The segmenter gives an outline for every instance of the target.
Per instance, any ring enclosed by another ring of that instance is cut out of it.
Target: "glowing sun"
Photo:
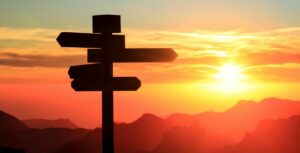
[[[215,74],[214,73],[214,78],[217,80],[215,89],[216,88],[223,91],[228,92],[236,92],[240,91],[244,89],[246,84],[242,80],[246,77],[243,73],[243,68],[238,65],[231,63],[230,63],[216,69],[219,71]]]

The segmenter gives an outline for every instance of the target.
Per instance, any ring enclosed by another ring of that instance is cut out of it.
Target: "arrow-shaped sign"
[[[57,42],[59,43],[61,47],[72,47],[91,48],[101,48],[105,46],[109,46],[111,48],[116,48],[120,49],[125,48],[125,36],[123,35],[106,35],[98,34],[92,33],[94,34],[86,33],[78,33],[66,32],[62,32],[57,38]]]
[[[176,52],[171,48],[135,48],[127,49],[127,48],[122,51],[115,51],[119,54],[115,54],[110,60],[113,62],[168,62],[172,61],[178,56]],[[102,59],[104,54],[101,49],[89,49],[88,52],[88,62],[101,62]]]
[[[105,90],[120,91],[136,91],[141,85],[141,83],[139,79],[135,77],[114,77],[106,80],[94,78],[84,79],[76,79],[76,78],[73,80],[71,85],[74,90],[77,91],[101,91]]]

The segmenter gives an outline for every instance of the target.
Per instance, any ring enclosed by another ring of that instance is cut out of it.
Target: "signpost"
[[[169,48],[135,48],[129,49],[125,48],[125,35],[114,35],[112,34],[121,32],[121,23],[119,15],[98,15],[93,17],[93,33],[79,33],[63,32],[58,36],[57,41],[61,47],[75,47],[88,48],[88,62],[96,64],[91,64],[71,66],[68,73],[71,79],[73,79],[71,87],[76,91],[102,91],[102,131],[103,153],[114,153],[114,124],[113,115],[114,117],[113,108],[113,91],[135,91],[140,87],[141,83],[139,79],[135,77],[113,77],[113,62],[172,62],[177,56],[173,49]]]

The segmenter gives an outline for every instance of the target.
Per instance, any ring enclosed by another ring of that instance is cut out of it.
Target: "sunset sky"
[[[55,119],[60,118],[69,118],[81,127],[93,128],[101,123],[101,92],[75,92],[70,85],[71,81],[67,73],[70,65],[86,64],[86,49],[61,48],[55,39],[62,31],[75,32],[92,32],[92,15],[111,14],[121,15],[122,31],[126,39],[126,47],[131,48],[157,48],[161,47],[172,48],[179,54],[178,58],[173,63],[120,63],[114,65],[114,76],[137,76],[142,82],[141,88],[135,92],[115,92],[115,120],[129,122],[134,120],[144,113],[152,113],[164,117],[174,113],[184,113],[193,114],[205,111],[222,111],[231,107],[241,99],[254,100],[258,101],[267,97],[276,97],[292,99],[300,99],[300,25],[300,0],[150,0],[50,0],[28,0],[24,1],[12,0],[0,0],[0,109],[10,113],[22,119],[37,118]]]

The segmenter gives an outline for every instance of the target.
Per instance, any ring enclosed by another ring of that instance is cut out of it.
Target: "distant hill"
[[[299,133],[300,126],[300,115],[297,116],[293,116],[289,118],[285,119],[275,120],[265,120],[261,122],[254,132],[247,134],[244,139],[240,142],[232,146],[229,146],[215,153],[300,153],[300,131]]]
[[[60,119],[54,120],[38,119],[29,119],[25,120],[22,120],[22,122],[26,124],[27,127],[32,128],[44,129],[47,128],[64,128],[75,129],[79,127],[73,123],[73,122],[68,119]]]
[[[5,131],[16,130],[20,130],[27,129],[27,126],[18,119],[13,116],[6,113],[0,110],[0,131]]]
[[[252,101],[241,101],[235,106],[224,112],[207,112],[196,115],[175,114],[170,116],[165,121],[176,126],[171,130],[166,132],[162,141],[152,152],[139,152],[142,153],[170,153],[168,152],[177,153],[211,153],[219,150],[227,146],[235,145],[236,142],[243,139],[247,131],[254,131],[258,124],[261,126],[261,120],[266,120],[283,118],[287,118],[296,114],[300,114],[300,102],[273,98],[267,98],[257,103]],[[297,152],[286,152],[282,148],[281,151],[275,152],[272,149],[267,151],[263,148],[265,144],[260,144],[263,137],[260,137],[255,140],[256,144],[254,144],[245,149],[234,151],[229,149],[227,152],[219,152],[222,153],[295,153]],[[288,134],[278,143],[279,146],[284,147],[281,143],[285,141],[298,144],[292,147],[300,146],[299,142],[294,141],[297,135],[300,142],[300,138],[297,134],[289,139],[288,135],[294,132]],[[269,142],[270,149],[272,145],[272,131],[265,142]],[[262,148],[261,152],[257,152],[258,150],[251,152],[246,152],[252,148]],[[294,125],[288,125],[288,127],[298,128],[297,123]],[[267,130],[269,128],[262,128]],[[286,133],[281,134],[285,135]]]
[[[5,132],[0,132],[0,143],[2,146],[14,148],[20,148],[24,149],[27,153],[47,153],[51,152],[67,142],[83,137],[89,132],[89,130],[81,129],[66,129],[50,128],[48,129],[28,129],[15,131]]]
[[[3,151],[15,152],[13,151],[19,152],[23,152],[22,149],[26,151],[26,153],[47,153],[51,152],[67,142],[80,138],[84,137],[91,130],[81,129],[76,129],[58,128],[36,129],[27,128],[25,124],[15,117],[4,112],[0,110],[0,145],[2,149],[0,153],[6,153]],[[12,149],[14,148],[23,148],[21,149]]]
[[[193,124],[195,125],[187,126],[178,126],[169,131],[164,134],[164,137],[161,143],[152,151],[149,153],[210,153],[226,146],[234,144],[234,142],[229,138],[223,135],[215,133],[211,131],[204,128],[197,124]]]
[[[145,150],[149,151],[155,148],[161,141],[163,137],[163,133],[171,128],[163,119],[151,114],[145,114],[135,121],[129,124],[125,123],[115,125],[115,149],[117,153],[134,153],[140,150]],[[72,141],[64,145],[54,153],[65,153],[69,152],[76,153],[83,153],[81,152],[90,153],[99,153],[102,147],[101,134],[101,129],[96,129],[85,137],[81,139]]]
[[[177,153],[209,153],[222,148],[227,145],[231,145],[243,139],[246,132],[253,131],[260,121],[266,119],[276,119],[289,117],[295,114],[300,114],[300,102],[273,98],[268,98],[259,102],[247,101],[240,101],[238,104],[224,112],[207,112],[196,115],[174,114],[165,119],[160,118],[154,115],[149,114],[145,114],[137,120],[128,124],[119,124],[115,126],[115,145],[116,153],[170,153],[168,152]],[[56,153],[61,153],[68,152],[77,153],[85,151],[87,153],[101,153],[101,128],[93,131],[85,137],[81,139],[69,142],[55,152]]]
[[[226,135],[230,137],[237,142],[241,140],[244,136],[245,132],[249,132],[253,131],[259,122],[263,119],[277,119],[291,117],[289,116],[300,114],[300,102],[275,98],[268,98],[259,102],[249,101],[241,101],[231,108],[224,112],[207,112],[196,115],[176,114],[169,116],[166,120],[169,124],[178,125],[184,125],[188,126],[196,122],[204,127],[204,128],[209,129],[217,133]]]

